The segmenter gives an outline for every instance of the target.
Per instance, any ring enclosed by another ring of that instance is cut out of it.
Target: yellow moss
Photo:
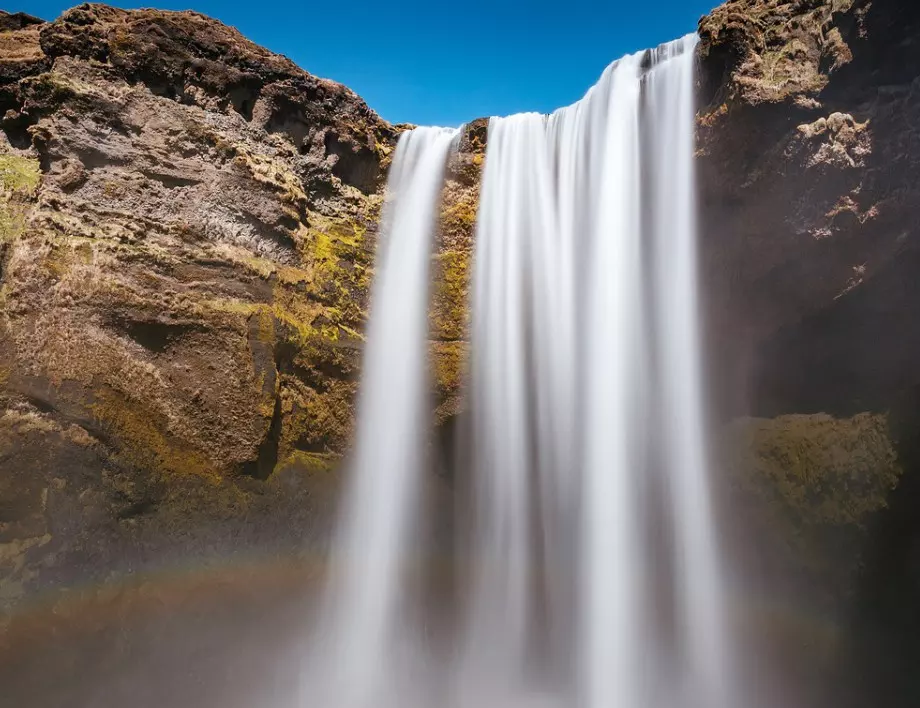
[[[111,436],[118,449],[117,456],[128,464],[151,472],[172,475],[195,475],[212,482],[220,481],[220,474],[210,461],[200,452],[181,439],[173,438],[156,423],[157,416],[139,401],[129,400],[118,392],[102,389],[96,393],[94,402],[89,407],[97,424]]]
[[[370,254],[366,247],[366,226],[361,222],[352,218],[331,218],[313,215],[303,240],[304,246],[303,259],[312,272],[311,291],[315,300],[325,306],[325,315],[334,326],[354,331],[361,329],[365,317],[364,304],[370,280]]]
[[[271,304],[219,299],[203,301],[200,305],[207,309],[248,318],[253,316],[258,317],[258,340],[269,343],[284,339],[299,348],[307,347],[313,340],[320,339],[331,342],[339,340],[339,327],[335,325],[324,325],[314,326],[309,319],[302,317],[283,303],[278,302]],[[290,305],[296,307],[299,303],[292,301]],[[301,303],[301,307],[309,309],[306,303]]]
[[[5,200],[0,195],[0,244],[12,242],[21,235],[25,230],[26,222],[23,209],[17,205],[12,204]]]
[[[258,329],[257,334],[259,341],[266,343],[273,343],[275,340],[275,321],[269,309],[263,308],[257,313],[258,321]]]
[[[0,243],[10,243],[24,233],[26,226],[26,201],[34,197],[39,185],[41,176],[39,163],[35,159],[0,153]]]
[[[284,448],[292,452],[295,447],[333,452],[341,452],[347,447],[354,421],[352,405],[356,391],[356,383],[331,378],[326,381],[322,391],[315,390],[304,386],[296,392],[296,405],[285,424],[284,439]],[[285,393],[289,396],[294,392],[289,388]]]
[[[340,460],[339,456],[329,453],[321,453],[307,452],[299,450],[294,450],[282,461],[276,465],[275,471],[285,468],[294,466],[317,472],[329,472],[334,470]]]
[[[468,345],[464,342],[433,342],[432,347],[432,353],[434,360],[435,382],[438,393],[444,396],[458,392],[462,383],[463,373],[465,369],[468,351]]]
[[[897,484],[901,471],[887,428],[887,416],[864,413],[849,419],[839,419],[824,415],[790,415],[771,420],[754,419],[736,424],[735,460],[747,483],[765,490],[802,524],[815,525],[863,524],[868,514],[884,506],[888,492]]]
[[[471,194],[466,194],[465,197],[446,207],[442,214],[442,221],[449,225],[453,224],[457,226],[468,230],[472,229],[475,223],[477,211],[477,203]]]
[[[393,151],[393,147],[389,143],[381,142],[375,138],[374,151],[379,161],[383,164],[387,164]]]
[[[435,413],[436,424],[439,424],[460,411],[460,394],[465,371],[467,367],[469,351],[468,342],[456,341],[458,342],[431,342],[430,353],[435,379],[435,389],[439,403]]]
[[[437,339],[456,340],[464,337],[467,329],[469,280],[473,246],[473,238],[478,206],[478,190],[474,187],[465,187],[453,180],[448,182],[445,192],[445,204],[441,212],[439,221],[440,247],[434,259],[434,287],[432,307],[432,336]]]
[[[432,314],[433,336],[438,339],[455,340],[463,338],[466,333],[469,310],[468,301],[470,254],[465,251],[454,250],[441,253],[435,257],[435,266],[436,279],[434,287]]]
[[[771,419],[746,419],[733,422],[726,431],[725,463],[738,493],[734,499],[744,506],[740,513],[803,579],[811,579],[823,593],[829,588],[847,587],[865,541],[866,525],[872,514],[886,505],[889,492],[897,484],[901,471],[888,429],[887,416],[864,413],[848,419],[839,419],[826,415],[792,415]]]
[[[253,152],[244,145],[236,145],[232,146],[235,155],[232,160],[233,164],[247,171],[255,181],[270,187],[278,193],[282,201],[305,211],[308,201],[304,186],[299,177],[291,171],[285,163],[274,157]],[[293,209],[289,214],[293,219],[300,220],[301,212]]]
[[[0,185],[6,190],[19,193],[28,196],[34,195],[40,182],[41,173],[38,160],[14,155],[0,155]]]

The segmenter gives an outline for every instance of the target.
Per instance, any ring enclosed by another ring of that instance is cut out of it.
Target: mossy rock
[[[756,528],[756,536],[781,556],[775,560],[794,580],[805,581],[826,598],[848,594],[866,539],[867,524],[874,514],[885,507],[889,496],[903,473],[889,429],[887,414],[862,413],[851,418],[836,418],[826,414],[781,416],[773,419],[747,418],[734,421],[723,431],[723,465],[730,476],[735,502],[743,507],[744,521]]]
[[[33,199],[38,189],[41,179],[40,165],[37,159],[11,154],[0,154],[0,244],[11,242],[25,231],[28,202]]]
[[[41,176],[39,163],[37,159],[13,155],[0,155],[0,184],[5,191],[17,192],[22,195],[33,196],[39,185]]]

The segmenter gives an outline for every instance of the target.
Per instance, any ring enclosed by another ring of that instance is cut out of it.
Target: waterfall
[[[723,706],[727,695],[724,615],[707,474],[697,292],[693,159],[695,35],[654,50],[627,57],[610,66],[584,99],[551,115],[525,114],[491,120],[476,236],[470,400],[474,486],[471,563],[474,573],[462,662],[463,703],[503,703],[509,697],[543,693],[590,708],[668,705]]]
[[[664,441],[664,461],[674,533],[675,585],[678,591],[678,620],[688,684],[681,687],[697,697],[697,704],[725,706],[730,694],[726,632],[718,552],[708,476],[710,464],[706,448],[696,253],[696,210],[695,206],[693,69],[696,35],[661,48],[653,59],[659,67],[649,73],[647,111],[653,139],[650,159],[654,262],[653,289],[656,295],[656,347],[659,353],[660,399],[657,438]]]
[[[402,136],[393,166],[371,307],[354,472],[346,497],[324,624],[326,667],[336,689],[320,704],[362,708],[383,704],[419,707],[447,698],[456,708],[545,705],[605,708],[731,708],[726,621],[708,475],[696,255],[695,177],[693,168],[695,35],[615,62],[582,100],[549,116],[531,113],[490,120],[476,231],[471,304],[467,469],[458,470],[471,490],[461,509],[465,530],[460,619],[444,661],[435,661],[401,602],[421,477],[425,429],[425,315],[431,235],[446,158],[457,131],[418,129]],[[436,692],[406,696],[405,685],[425,681]]]
[[[427,351],[427,311],[430,258],[437,206],[446,162],[459,131],[424,127],[401,134],[388,180],[388,198],[381,224],[359,403],[356,446],[336,539],[333,562],[310,679],[323,687],[307,687],[321,694],[323,704],[363,708],[376,703],[381,691],[392,693],[393,676],[412,660],[413,638],[405,629],[401,595],[415,523],[426,433]]]

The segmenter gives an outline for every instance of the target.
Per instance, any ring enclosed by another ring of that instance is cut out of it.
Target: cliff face
[[[747,550],[766,592],[841,620],[838,630],[852,639],[841,684],[848,705],[911,705],[918,695],[910,666],[917,658],[917,617],[908,598],[919,590],[920,526],[915,522],[919,473],[916,451],[920,434],[920,243],[916,223],[920,178],[918,71],[920,64],[920,5],[893,0],[799,0],[794,2],[733,0],[700,21],[701,95],[698,166],[702,191],[702,255],[709,310],[712,374],[721,416],[755,415],[726,426],[731,506],[748,520]],[[815,663],[820,639],[805,632],[782,649],[789,664]],[[803,604],[803,584],[815,593]],[[840,656],[839,643],[824,658]]]
[[[0,321],[0,440],[0,574],[7,599],[73,570],[121,563],[120,554],[162,542],[205,548],[188,531],[203,523],[277,515],[279,528],[316,508],[315,490],[348,440],[369,277],[384,173],[397,133],[347,88],[302,72],[291,61],[255,46],[230,28],[194,13],[123,10],[84,4],[48,25],[27,17],[4,15],[0,35],[0,110],[6,147],[0,146],[0,246],[3,306]]]
[[[326,532],[337,480],[336,468],[350,438],[371,271],[386,171],[399,133],[341,84],[311,76],[288,60],[252,44],[233,29],[193,12],[129,11],[83,4],[52,23],[0,12],[0,299],[0,606],[38,588],[160,563],[170,556],[244,550],[248,544],[284,545]],[[464,155],[451,165],[435,267],[439,284],[433,303],[431,343],[439,422],[456,413],[464,353],[466,283],[482,144],[467,140]]]
[[[759,414],[826,412],[850,414],[869,409],[883,410],[903,391],[920,382],[920,330],[917,326],[920,302],[916,275],[920,262],[915,222],[920,157],[916,145],[920,101],[915,91],[920,50],[920,11],[913,2],[851,0],[780,2],[737,2],[728,2],[700,23],[704,105],[700,115],[700,169],[703,188],[706,280],[711,292],[714,351],[724,353],[717,365],[724,382],[723,399],[727,410],[752,410]]]

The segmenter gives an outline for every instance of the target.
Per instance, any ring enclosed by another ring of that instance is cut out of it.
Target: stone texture
[[[304,526],[325,515],[334,464],[347,445],[384,172],[398,133],[345,87],[307,74],[288,60],[251,44],[234,30],[195,13],[122,10],[83,4],[49,25],[21,15],[0,16],[0,86],[5,144],[0,146],[0,245],[3,311],[0,317],[0,461],[5,494],[0,509],[0,574],[3,600],[13,601],[31,588],[155,561],[171,548],[197,554],[234,536],[298,538]]]
[[[920,372],[920,253],[916,222],[920,161],[915,132],[920,113],[916,90],[920,63],[920,5],[892,0],[793,0],[729,1],[700,22],[701,108],[698,117],[698,167],[702,190],[702,255],[716,411],[725,424],[721,436],[727,442],[724,482],[739,556],[756,579],[750,594],[762,593],[805,616],[825,618],[823,629],[803,621],[776,648],[777,662],[814,689],[806,705],[915,705],[920,689],[909,666],[917,662],[918,619],[911,599],[920,589],[920,527],[916,522],[920,418],[916,404]]]
[[[700,22],[703,107],[699,115],[699,167],[703,191],[703,254],[716,362],[725,415],[747,411],[759,414],[834,412],[847,415],[866,410],[883,410],[899,392],[920,381],[917,274],[920,261],[914,229],[920,159],[913,145],[920,105],[915,98],[916,67],[920,58],[920,12],[914,4],[889,0],[779,1],[745,2],[728,2]]]

